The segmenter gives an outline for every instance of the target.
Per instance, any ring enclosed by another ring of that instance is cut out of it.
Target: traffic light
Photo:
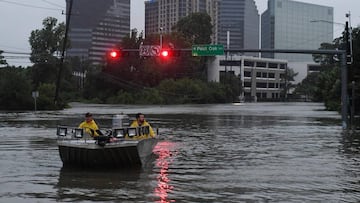
[[[107,55],[107,58],[110,60],[116,60],[121,58],[121,50],[117,49],[113,49],[109,51]]]
[[[162,51],[161,49],[160,56],[165,59],[170,57],[171,55],[171,51],[166,49],[163,49]]]
[[[160,56],[165,59],[171,58],[174,57],[178,57],[182,54],[180,54],[180,50],[170,49],[162,49],[160,52]]]

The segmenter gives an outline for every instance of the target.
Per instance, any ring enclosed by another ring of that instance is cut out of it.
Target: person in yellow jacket
[[[86,113],[85,116],[85,121],[84,121],[79,125],[79,129],[80,128],[84,129],[84,131],[93,137],[96,137],[100,135],[102,133],[99,130],[98,126],[95,121],[94,121],[91,113]]]
[[[140,113],[139,113],[137,114],[136,115],[136,120],[135,120],[131,123],[130,127],[134,127],[149,126],[149,135],[144,138],[150,138],[148,137],[154,138],[155,136],[155,134],[151,126],[145,119],[145,118],[144,114]]]

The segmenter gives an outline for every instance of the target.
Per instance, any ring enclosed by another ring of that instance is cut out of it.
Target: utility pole
[[[65,32],[64,40],[62,50],[60,65],[57,77],[55,95],[54,100],[54,104],[57,105],[58,103],[59,92],[60,88],[61,78],[63,67],[65,55],[65,53],[67,41],[69,27],[71,14],[72,10],[73,0],[70,0],[69,10],[68,13],[66,13],[67,16]]]

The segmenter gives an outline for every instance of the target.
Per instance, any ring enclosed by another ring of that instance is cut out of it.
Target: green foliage
[[[328,68],[323,71],[319,73],[313,73],[308,75],[297,87],[294,93],[297,94],[305,95],[307,99],[317,102],[324,102],[325,106],[328,110],[340,110],[341,87],[341,83],[339,75],[340,75],[340,69],[337,67],[333,68]]]
[[[31,81],[27,79],[24,69],[12,67],[6,67],[4,68],[0,68],[0,109],[5,110],[19,110],[30,109],[33,105],[33,101],[31,95]]]
[[[55,64],[35,64],[31,67],[29,67],[29,73],[31,74],[30,76],[34,85],[35,89],[37,89],[40,84],[45,83],[53,83],[56,81],[57,75],[57,68]]]
[[[65,24],[63,23],[57,24],[57,19],[52,17],[48,17],[43,20],[43,25],[44,27],[40,30],[36,30],[32,31],[29,40],[31,47],[31,54],[30,61],[34,63],[56,64],[57,60],[56,55],[59,56],[60,54],[65,35]]]
[[[323,101],[323,97],[322,96],[321,91],[317,85],[318,83],[319,85],[319,73],[311,73],[307,75],[307,76],[302,82],[297,85],[295,90],[294,93],[296,95],[304,95],[307,100],[310,100],[315,102],[319,102]]]
[[[292,88],[293,90],[296,86],[297,85],[293,84],[293,81],[295,81],[295,77],[299,74],[297,72],[296,74],[292,68],[288,68],[287,67],[286,72],[284,77],[286,78],[282,78],[287,82],[285,82],[284,93],[286,94],[285,98],[287,98],[287,95]]]
[[[341,83],[339,75],[340,75],[340,69],[338,68],[335,68],[328,70],[320,74],[319,79],[318,87],[321,92],[322,97],[326,107],[329,110],[340,110],[341,106],[340,107],[341,101]]]
[[[146,88],[138,94],[136,94],[135,98],[139,98],[141,99],[137,99],[134,103],[141,104],[164,104],[164,99],[161,94],[157,89],[153,88]]]
[[[55,85],[53,84],[48,84],[44,83],[46,84],[41,84],[38,89],[39,93],[39,97],[37,101],[38,106],[37,104],[39,110],[52,110],[57,109],[57,108],[54,103],[53,98],[54,100],[55,89]]]
[[[297,89],[298,92],[307,92],[310,97],[317,101],[323,101],[327,109],[332,110],[340,110],[341,106],[341,88],[340,71],[339,62],[340,56],[327,55],[323,55],[315,54],[313,56],[315,61],[321,63],[323,71],[317,76],[309,75],[302,83]],[[360,73],[359,69],[360,63],[360,28],[358,27],[352,30],[353,42],[353,62],[348,68],[348,87],[351,87],[350,83],[354,81],[356,82],[355,89],[355,95],[349,95],[350,99],[354,97],[356,102],[355,107],[360,105],[359,99],[360,84],[359,86]],[[347,44],[345,40],[345,33],[344,31],[343,36],[335,39],[332,44],[326,43],[321,44],[320,49],[335,49],[346,50]],[[360,111],[359,108],[355,108],[357,112],[356,113],[357,115]],[[309,86],[317,86],[312,88]]]
[[[174,81],[176,80],[171,79],[162,81],[156,89],[162,95],[164,104],[174,104],[197,103],[217,103],[230,102],[234,100],[232,93],[234,90],[230,88],[230,86],[218,83],[205,83],[200,80],[185,78]]]
[[[115,104],[133,104],[135,103],[133,95],[131,93],[121,90],[119,91],[118,91],[116,95],[108,98],[106,102],[106,103]]]
[[[179,20],[173,29],[178,32],[182,34],[186,39],[190,39],[191,44],[209,44],[211,41],[212,30],[211,17],[206,13],[193,13]]]
[[[104,102],[114,104],[168,104],[205,103],[219,103],[230,102],[234,101],[235,95],[236,90],[232,89],[230,84],[226,85],[214,82],[208,83],[203,82],[200,80],[185,78],[177,80],[171,79],[163,80],[157,87],[153,88],[145,88],[140,91],[127,91],[121,90],[117,92],[114,96],[111,96]]]

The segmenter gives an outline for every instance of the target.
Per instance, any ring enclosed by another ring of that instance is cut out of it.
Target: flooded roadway
[[[360,149],[359,134],[347,135],[342,132],[340,117],[336,112],[323,111],[324,107],[320,104],[312,103],[256,103],[213,105],[153,106],[105,105],[87,105],[74,103],[72,108],[61,111],[31,112],[0,112],[0,202],[147,202],[358,202],[360,198]],[[110,127],[113,114],[127,113],[133,115],[138,112],[143,112],[154,127],[160,129],[160,141],[153,151],[157,155],[141,169],[114,170],[104,170],[100,171],[65,169],[59,157],[55,134],[57,125],[78,125],[87,111],[91,111],[100,126]]]

